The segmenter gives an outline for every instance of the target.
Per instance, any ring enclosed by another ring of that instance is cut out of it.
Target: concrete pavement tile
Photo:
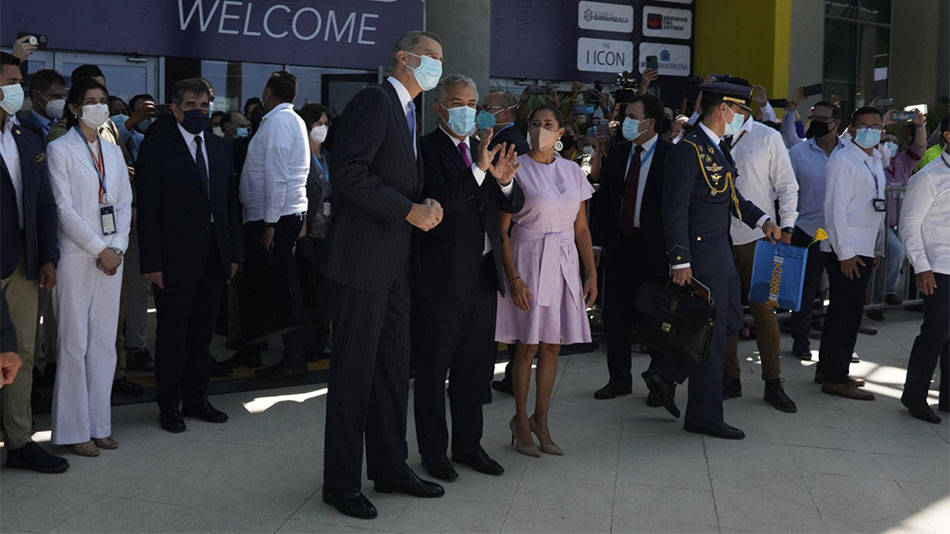
[[[614,482],[574,479],[561,476],[556,477],[537,475],[528,472],[522,479],[514,499],[511,503],[516,506],[524,506],[542,508],[554,510],[569,510],[586,513],[610,515],[612,508],[614,496]]]
[[[688,524],[667,518],[660,518],[652,515],[631,517],[618,515],[613,515],[612,532],[617,534],[624,533],[644,533],[653,534],[657,533],[668,534],[709,534],[718,533],[719,529],[715,524],[703,525]]]
[[[611,524],[611,515],[589,514],[565,510],[556,511],[524,506],[512,506],[503,525],[501,532],[506,533],[561,533],[572,534],[580,532],[591,533],[605,533],[610,532]]]
[[[219,511],[117,498],[106,497],[57,525],[51,532],[73,533],[78,532],[108,532],[121,533],[144,532],[207,532],[240,533],[274,532],[285,520],[279,517],[235,512],[223,513]]]
[[[21,485],[0,495],[0,508],[2,515],[0,522],[4,531],[8,529],[39,532],[45,532],[72,516],[81,512],[103,497],[99,495],[84,493],[70,489],[62,490],[47,488],[39,489]],[[53,478],[58,475],[46,475]]]
[[[863,524],[901,516],[906,517],[916,513],[916,509],[896,481],[852,476],[817,474],[807,474],[802,477],[822,515],[841,518],[851,524]]]
[[[823,522],[817,508],[812,504],[804,505],[786,500],[775,499],[770,495],[741,495],[716,491],[715,498],[720,527],[724,530],[731,529],[744,529],[756,532],[813,532],[822,528]]]
[[[685,524],[715,526],[717,521],[713,492],[640,485],[631,485],[618,488],[614,496],[613,515],[634,518],[667,519]]]
[[[397,520],[390,524],[397,532],[499,532],[510,505],[460,500],[443,497],[436,499],[414,499]]]

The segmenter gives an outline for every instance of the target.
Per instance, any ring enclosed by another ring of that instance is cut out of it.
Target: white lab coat
[[[122,267],[112,277],[96,268],[96,259],[103,249],[111,246],[126,251],[130,229],[132,192],[126,164],[119,146],[99,138],[105,171],[105,188],[108,201],[114,206],[116,234],[103,236],[100,214],[98,174],[85,139],[73,129],[47,146],[47,155],[50,181],[58,212],[60,257],[53,297],[54,310],[58,320],[58,361],[52,408],[52,443],[57,444],[73,444],[111,436],[111,389],[116,363],[115,345],[122,277]]]
[[[908,259],[917,273],[928,271],[950,275],[950,206],[950,155],[944,151],[941,156],[928,164],[910,179],[903,200],[899,229]]]

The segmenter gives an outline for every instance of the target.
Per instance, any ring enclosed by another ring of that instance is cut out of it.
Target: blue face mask
[[[861,147],[867,149],[875,148],[880,142],[882,131],[881,129],[876,129],[864,127],[856,129],[854,139],[855,143]]]
[[[411,55],[420,58],[420,65],[416,67],[410,67],[418,84],[423,91],[428,91],[436,87],[442,74],[442,62],[428,56],[422,56],[408,52],[407,53]]]
[[[197,135],[206,129],[210,121],[210,115],[207,111],[200,109],[191,109],[183,112],[184,118],[183,116],[182,126],[185,130],[195,135]]]
[[[450,130],[458,136],[462,136],[470,134],[474,128],[475,124],[475,110],[467,106],[459,106],[451,108],[447,108],[440,103],[439,105],[448,112],[449,119],[446,122]]]
[[[626,117],[622,124],[622,134],[625,139],[629,141],[632,141],[640,136],[639,128],[642,121],[630,117]]]
[[[249,134],[249,129],[246,127],[237,127],[236,130],[235,137],[238,138],[247,137]]]
[[[740,131],[745,121],[745,117],[741,114],[733,110],[734,114],[731,122],[727,124],[725,129],[724,136],[732,136]]]
[[[478,111],[476,118],[477,126],[480,131],[486,130],[495,126],[496,122],[496,116],[492,113],[485,110]]]

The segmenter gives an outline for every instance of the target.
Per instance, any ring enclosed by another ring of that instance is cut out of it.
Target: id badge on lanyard
[[[106,179],[103,154],[101,145],[102,141],[100,138],[98,145],[98,159],[88,144],[86,145],[96,170],[99,183],[99,190],[98,194],[100,219],[103,236],[109,236],[117,233],[115,217],[115,210],[113,204],[110,202],[106,187]]]
[[[872,199],[872,204],[875,212],[882,213],[886,211],[886,202],[884,198],[881,198],[881,192],[878,186],[878,182],[877,177],[865,161],[865,164],[871,174],[873,180],[875,185],[876,193],[876,197]]]

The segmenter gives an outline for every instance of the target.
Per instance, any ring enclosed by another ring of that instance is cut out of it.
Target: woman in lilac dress
[[[532,150],[518,158],[519,166],[516,177],[525,194],[525,206],[519,213],[501,215],[502,257],[508,281],[508,294],[499,299],[496,323],[496,339],[500,342],[518,345],[512,368],[513,387],[516,400],[516,413],[510,424],[512,439],[517,451],[532,456],[540,456],[541,452],[560,455],[561,451],[552,440],[548,425],[548,409],[556,375],[557,360],[561,345],[592,341],[586,310],[596,297],[597,279],[591,237],[586,218],[585,203],[595,191],[578,165],[555,155],[555,144],[565,131],[559,110],[545,104],[534,111],[529,120],[529,134]],[[530,418],[526,412],[532,361],[537,357],[535,412]],[[582,283],[579,256],[583,263],[586,278]],[[533,442],[532,433],[538,436],[540,447]]]

